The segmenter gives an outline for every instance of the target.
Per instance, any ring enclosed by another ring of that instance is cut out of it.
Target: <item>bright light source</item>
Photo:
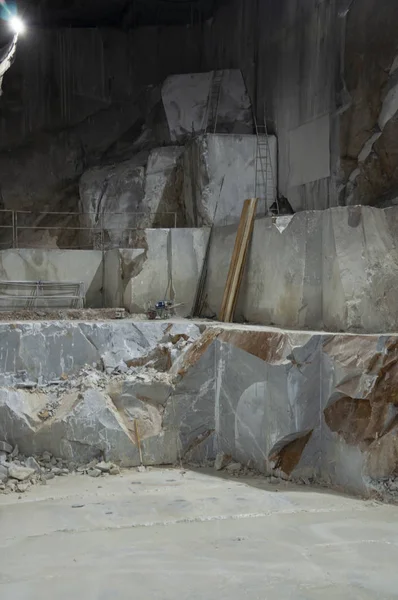
[[[9,20],[9,24],[14,33],[18,34],[22,34],[26,31],[26,27],[24,23],[19,17],[15,16]]]

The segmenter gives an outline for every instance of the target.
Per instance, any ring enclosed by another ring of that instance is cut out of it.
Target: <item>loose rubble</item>
[[[373,492],[373,496],[378,499],[395,504],[398,504],[398,476],[392,475],[393,476],[377,479],[377,480],[368,478],[367,484]]]
[[[120,362],[114,365],[94,363],[83,368],[76,374],[68,376],[63,374],[57,379],[43,380],[40,376],[36,381],[32,379],[25,370],[20,370],[15,373],[10,387],[31,395],[44,394],[45,404],[36,414],[38,422],[51,423],[57,416],[63,405],[64,398],[71,394],[82,394],[90,390],[95,390],[111,396],[114,391],[116,397],[114,401],[117,409],[119,395],[123,401],[122,391],[127,392],[127,399],[133,395],[148,403],[149,416],[152,409],[161,419],[168,397],[173,389],[177,375],[169,371],[172,365],[193,341],[187,334],[166,334],[160,344],[139,358]],[[18,445],[13,446],[7,441],[0,440],[0,491],[4,494],[15,493],[24,493],[33,485],[38,484],[45,485],[53,479],[71,474],[86,475],[95,478],[120,475],[121,471],[120,466],[104,458],[99,452],[96,458],[85,464],[80,464],[57,457],[47,450],[38,455],[26,456],[20,452]],[[143,473],[147,468],[140,464],[138,471]],[[145,432],[142,425],[141,433]],[[151,402],[155,408],[151,409]]]
[[[233,460],[231,455],[220,452],[217,455],[212,467],[219,472],[223,471],[232,477],[241,477],[245,478],[250,477],[262,477],[266,483],[273,485],[277,485],[289,483],[296,485],[314,485],[316,481],[312,478],[293,478],[278,470],[273,474],[264,474],[255,469],[249,464],[245,466]],[[397,480],[397,492],[398,490],[398,478]],[[199,467],[199,465],[194,466]]]
[[[0,450],[5,453],[11,453],[13,449],[12,446],[11,446],[5,442],[0,442]]]
[[[19,321],[39,321],[46,320],[48,321],[75,320],[94,321],[103,320],[126,319],[129,315],[124,309],[116,308],[103,308],[97,309],[87,308],[85,309],[54,309],[26,310],[28,309],[9,311],[2,311],[0,314],[0,321],[12,322]],[[147,318],[145,314],[139,315],[134,314],[134,321],[143,320]]]
[[[39,456],[34,456],[26,457],[14,451],[11,446],[8,445],[11,450],[7,454],[6,460],[0,464],[0,493],[7,494],[14,492],[19,493],[25,493],[32,486],[36,484],[46,485],[48,481],[60,477],[67,476],[71,474],[80,475],[87,475],[91,477],[101,477],[111,475],[119,475],[121,471],[120,467],[116,464],[99,460],[94,460],[85,465],[78,465],[53,456],[47,451]],[[0,442],[1,446],[5,448],[6,444]]]
[[[52,455],[75,461],[80,465],[87,464],[93,456],[103,457],[107,463],[118,463],[105,471],[110,474],[118,474],[120,466],[129,468],[140,465],[144,455],[146,465],[171,464],[177,460],[178,432],[171,421],[174,414],[174,405],[171,399],[180,378],[178,370],[179,361],[201,333],[195,325],[151,324],[143,326],[119,326],[115,334],[113,329],[80,328],[71,330],[71,337],[66,336],[66,346],[76,337],[81,356],[89,357],[92,351],[93,361],[75,370],[67,362],[68,353],[62,360],[65,371],[61,371],[56,361],[44,374],[37,364],[34,369],[21,369],[3,374],[3,385],[0,389],[0,439],[5,441],[0,448],[0,464],[7,461],[7,451],[20,452],[10,445],[19,443],[26,459],[40,453],[43,463],[52,461],[52,466],[61,469],[69,466],[55,464]],[[104,340],[100,352],[91,340],[99,336],[106,337],[110,332],[118,338],[109,344]],[[55,470],[54,476],[63,474]],[[37,469],[32,462],[29,468]],[[58,377],[54,374],[58,367]]]

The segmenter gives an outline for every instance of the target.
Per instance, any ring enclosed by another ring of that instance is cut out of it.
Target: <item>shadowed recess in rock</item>
[[[312,435],[313,431],[308,431],[310,432],[289,436],[277,443],[271,451],[269,455],[269,459],[274,465],[274,470],[280,470],[287,475],[290,475],[298,464],[301,458],[303,452]]]

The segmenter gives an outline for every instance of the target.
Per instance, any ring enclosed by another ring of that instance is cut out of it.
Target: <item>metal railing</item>
[[[77,282],[33,281],[0,281],[0,311],[14,310],[18,309],[25,310],[41,308],[41,309],[58,308],[74,308],[72,309],[84,308],[85,304],[85,287],[83,282]]]
[[[177,212],[110,212],[106,213],[86,212],[56,212],[16,211],[2,209],[0,213],[0,248],[49,248],[72,249],[104,249],[136,247],[142,239],[142,230],[156,228],[164,228],[168,229],[177,227]]]

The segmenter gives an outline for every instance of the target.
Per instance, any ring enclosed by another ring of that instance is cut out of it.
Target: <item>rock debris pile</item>
[[[180,378],[179,367],[181,359],[200,335],[199,329],[190,323],[182,326],[158,322],[139,325],[119,324],[109,336],[109,325],[72,325],[64,330],[52,325],[48,326],[50,334],[45,339],[57,345],[35,368],[21,368],[5,373],[0,391],[0,439],[2,443],[0,488],[4,493],[25,491],[34,483],[46,483],[49,479],[74,473],[85,473],[92,477],[118,474],[121,467],[133,467],[176,463],[178,457],[179,423],[174,411],[176,386]],[[61,355],[61,362],[68,367],[57,373],[56,354],[61,343],[65,348],[65,337],[68,343],[67,354]],[[86,345],[92,356],[92,361],[76,369],[76,356],[88,359]],[[27,327],[28,334],[37,337],[37,330],[43,330],[40,326]],[[27,337],[22,330],[22,338],[25,345]],[[18,358],[16,365],[23,366],[23,361]]]
[[[56,477],[65,476],[72,474],[86,474],[92,477],[99,477],[105,475],[119,475],[121,471],[119,466],[113,463],[103,461],[96,459],[85,465],[78,465],[74,462],[55,457],[50,453],[46,451],[39,456],[31,456],[27,457],[20,453],[18,446],[12,447],[7,443],[0,440],[0,493],[7,494],[14,492],[19,493],[24,493],[33,485],[37,484],[46,485],[48,481]]]

